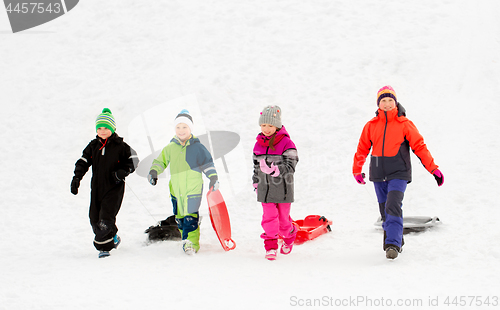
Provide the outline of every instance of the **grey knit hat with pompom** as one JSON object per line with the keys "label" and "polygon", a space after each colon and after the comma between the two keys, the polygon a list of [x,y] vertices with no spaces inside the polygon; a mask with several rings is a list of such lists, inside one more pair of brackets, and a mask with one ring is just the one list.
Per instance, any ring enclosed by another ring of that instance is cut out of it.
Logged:
{"label": "grey knit hat with pompom", "polygon": [[278,128],[279,130],[282,126],[281,113],[281,109],[280,107],[275,105],[273,106],[270,105],[265,107],[261,113],[259,120],[259,125],[265,124],[269,124]]}

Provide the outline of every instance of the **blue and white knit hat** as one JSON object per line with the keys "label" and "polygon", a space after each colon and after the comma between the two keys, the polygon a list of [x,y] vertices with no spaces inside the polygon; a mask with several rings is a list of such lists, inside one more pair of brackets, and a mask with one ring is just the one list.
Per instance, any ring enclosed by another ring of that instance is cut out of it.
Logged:
{"label": "blue and white knit hat", "polygon": [[182,123],[187,124],[192,132],[193,132],[193,129],[194,125],[193,120],[188,110],[184,109],[176,116],[174,123],[174,129],[178,124]]}
{"label": "blue and white knit hat", "polygon": [[103,127],[107,128],[113,133],[115,132],[116,128],[116,123],[114,118],[109,108],[103,108],[101,115],[100,113],[96,119],[96,132],[98,130],[97,129]]}

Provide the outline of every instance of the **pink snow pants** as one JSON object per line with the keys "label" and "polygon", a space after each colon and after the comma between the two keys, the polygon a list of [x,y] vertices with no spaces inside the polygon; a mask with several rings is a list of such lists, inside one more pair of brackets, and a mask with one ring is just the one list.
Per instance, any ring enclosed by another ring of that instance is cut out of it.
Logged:
{"label": "pink snow pants", "polygon": [[287,244],[291,244],[294,241],[296,233],[296,229],[294,229],[290,215],[291,203],[262,203],[263,209],[263,216],[261,224],[265,232],[260,237],[264,239],[264,243],[266,250],[274,249],[278,249],[278,239],[280,235]]}

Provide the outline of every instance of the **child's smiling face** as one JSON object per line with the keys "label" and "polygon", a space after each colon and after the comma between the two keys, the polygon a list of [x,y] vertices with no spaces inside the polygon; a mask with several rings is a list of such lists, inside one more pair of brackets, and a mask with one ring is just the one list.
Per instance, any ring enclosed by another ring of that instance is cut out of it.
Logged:
{"label": "child's smiling face", "polygon": [[379,108],[383,111],[389,111],[393,110],[396,106],[396,103],[394,99],[390,97],[384,97],[386,98],[382,98],[379,103]]}
{"label": "child's smiling face", "polygon": [[191,135],[191,131],[188,125],[184,123],[180,123],[178,124],[177,124],[175,129],[176,135],[179,139],[183,142],[187,141]]}
{"label": "child's smiling face", "polygon": [[274,126],[269,124],[263,124],[262,123],[261,128],[262,133],[266,136],[271,136],[276,132],[277,128],[277,127]]}
{"label": "child's smiling face", "polygon": [[111,136],[112,135],[111,130],[105,127],[101,127],[97,129],[97,134],[101,139],[105,140]]}

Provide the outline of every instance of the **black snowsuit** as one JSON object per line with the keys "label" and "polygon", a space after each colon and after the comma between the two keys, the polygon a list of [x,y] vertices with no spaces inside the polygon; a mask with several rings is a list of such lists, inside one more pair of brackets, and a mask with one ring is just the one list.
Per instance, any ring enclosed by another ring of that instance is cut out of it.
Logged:
{"label": "black snowsuit", "polygon": [[116,234],[118,230],[115,223],[117,215],[120,209],[124,194],[125,186],[124,179],[118,180],[115,174],[121,169],[121,175],[126,176],[135,171],[138,164],[138,158],[135,151],[114,132],[109,138],[104,141],[98,137],[90,142],[84,150],[82,156],[76,163],[74,172],[75,176],[81,180],[91,165],[92,166],[91,195],[91,200],[89,212],[90,222],[95,235],[94,244],[97,250],[109,251],[114,247],[113,238]]}

